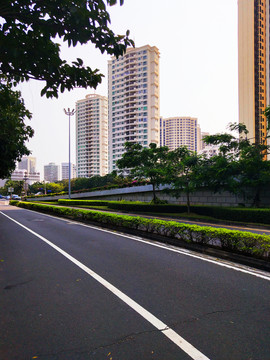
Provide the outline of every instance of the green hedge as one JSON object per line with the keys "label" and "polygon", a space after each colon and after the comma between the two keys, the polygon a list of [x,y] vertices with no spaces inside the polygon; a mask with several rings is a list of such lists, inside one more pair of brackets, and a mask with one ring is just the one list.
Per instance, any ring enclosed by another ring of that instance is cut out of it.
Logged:
{"label": "green hedge", "polygon": [[201,215],[205,215],[220,219],[236,221],[245,222],[266,224],[270,224],[270,209],[268,208],[261,209],[255,208],[245,208],[223,207],[197,206],[192,206],[191,211]]}
{"label": "green hedge", "polygon": [[[218,219],[233,221],[248,222],[253,223],[270,224],[270,209],[244,208],[204,206],[191,206],[191,212],[200,215],[209,216]],[[146,212],[161,213],[182,213],[187,211],[187,207],[184,205],[174,205],[160,204],[156,205],[142,202],[114,201],[98,200],[66,200],[58,200],[59,203],[69,205],[106,206],[110,209],[126,211],[132,211],[146,213]]]}
{"label": "green hedge", "polygon": [[94,206],[107,206],[110,202],[111,201],[95,200],[75,200],[63,199],[59,199],[58,202],[60,204],[69,205],[74,206],[72,205],[77,205]]}
{"label": "green hedge", "polygon": [[110,209],[127,211],[146,212],[169,213],[178,213],[185,212],[187,209],[185,205],[178,205],[158,204],[156,205],[144,202],[136,201],[138,202],[126,201],[117,201],[95,200],[76,200],[60,199],[58,201],[60,204],[73,205],[100,206],[106,206]]}
{"label": "green hedge", "polygon": [[182,224],[177,222],[142,218],[88,210],[70,208],[19,201],[10,201],[10,204],[25,208],[48,213],[77,220],[88,221],[101,224],[108,226],[119,227],[138,230],[143,232],[155,234],[191,243],[205,244],[240,253],[260,257],[266,259],[270,259],[270,237],[266,235],[260,235],[247,232],[237,231],[192,225]]}

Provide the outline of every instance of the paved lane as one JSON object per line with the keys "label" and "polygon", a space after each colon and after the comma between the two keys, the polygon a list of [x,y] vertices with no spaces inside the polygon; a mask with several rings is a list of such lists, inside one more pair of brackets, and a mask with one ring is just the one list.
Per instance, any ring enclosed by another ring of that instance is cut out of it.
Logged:
{"label": "paved lane", "polygon": [[[9,207],[1,208],[4,213],[47,239],[108,281],[172,329],[210,359],[252,359],[269,360],[269,321],[270,317],[269,304],[270,289],[268,280],[205,261],[200,257],[193,257],[161,247],[137,241],[128,236],[120,235],[21,209]],[[1,283],[1,328],[5,358],[31,359],[35,356],[45,359],[161,359],[191,359],[188,355],[130,307],[59,253],[41,240],[0,214],[0,245],[2,262]]]}

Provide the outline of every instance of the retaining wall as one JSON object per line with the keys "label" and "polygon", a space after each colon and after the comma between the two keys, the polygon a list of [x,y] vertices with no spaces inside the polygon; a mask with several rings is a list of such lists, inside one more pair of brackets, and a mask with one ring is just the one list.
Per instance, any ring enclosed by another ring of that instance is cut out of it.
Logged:
{"label": "retaining wall", "polygon": [[[142,186],[138,186],[116,189],[98,191],[74,194],[70,195],[72,199],[98,199],[115,200],[142,201],[149,202],[153,199],[152,186],[150,185],[146,185]],[[252,198],[245,198],[240,195],[234,195],[228,192],[215,193],[207,190],[201,190],[190,195],[191,204],[196,205],[226,206],[237,206],[241,205],[250,206],[252,205]],[[178,198],[173,197],[161,191],[156,191],[159,199],[166,200],[172,204],[186,204],[186,196],[184,194]],[[261,195],[261,206],[270,206],[270,188],[265,188]],[[29,201],[42,200],[47,200],[68,199],[68,195],[62,195],[60,196],[52,196],[37,198],[29,198]],[[160,186],[160,190],[164,189],[166,186]]]}

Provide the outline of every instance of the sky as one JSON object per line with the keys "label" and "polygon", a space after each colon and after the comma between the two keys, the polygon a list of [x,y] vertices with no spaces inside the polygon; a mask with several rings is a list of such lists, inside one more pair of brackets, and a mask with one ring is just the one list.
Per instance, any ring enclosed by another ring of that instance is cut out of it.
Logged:
{"label": "sky", "polygon": [[[164,117],[177,116],[188,116],[197,117],[202,131],[211,133],[224,132],[229,122],[238,122],[238,77],[237,0],[125,0],[124,6],[116,5],[108,8],[111,18],[111,28],[117,34],[125,34],[126,30],[130,29],[130,36],[135,42],[136,48],[147,44],[158,47],[160,54],[160,115]],[[32,118],[30,124],[36,133],[27,145],[37,160],[37,168],[43,179],[43,166],[50,162],[54,162],[59,165],[63,162],[68,162],[68,118],[64,113],[63,108],[75,108],[76,101],[83,98],[88,94],[94,93],[107,96],[107,63],[111,56],[100,53],[92,44],[73,47],[62,46],[61,56],[68,61],[73,61],[78,57],[82,58],[85,64],[95,69],[99,69],[105,76],[101,85],[96,89],[76,89],[59,95],[59,99],[48,99],[39,95],[44,83],[32,80],[26,83],[22,83],[17,87],[22,93],[26,106],[32,113]],[[71,162],[75,163],[75,116],[71,120]]]}

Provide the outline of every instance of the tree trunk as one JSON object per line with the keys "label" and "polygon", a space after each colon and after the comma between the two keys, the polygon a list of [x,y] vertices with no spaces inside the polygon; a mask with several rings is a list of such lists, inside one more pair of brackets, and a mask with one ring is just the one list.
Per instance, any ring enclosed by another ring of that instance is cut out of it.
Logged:
{"label": "tree trunk", "polygon": [[153,202],[156,203],[156,195],[155,184],[152,184],[153,188]]}
{"label": "tree trunk", "polygon": [[253,201],[253,206],[258,208],[260,205],[260,188],[257,188],[256,191]]}
{"label": "tree trunk", "polygon": [[187,190],[187,194],[186,192],[187,198],[187,211],[189,215],[190,213],[190,193],[188,188]]}

